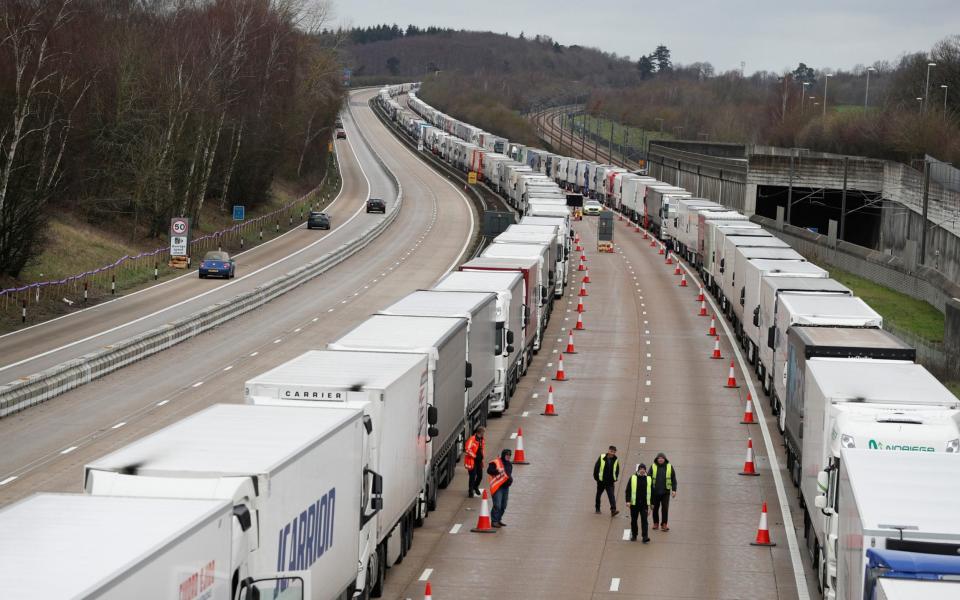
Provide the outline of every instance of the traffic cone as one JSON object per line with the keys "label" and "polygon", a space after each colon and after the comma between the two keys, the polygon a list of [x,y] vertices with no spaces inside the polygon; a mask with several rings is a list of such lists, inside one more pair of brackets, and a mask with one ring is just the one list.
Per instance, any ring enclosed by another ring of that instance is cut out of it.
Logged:
{"label": "traffic cone", "polygon": [[705,299],[703,290],[702,286],[700,287],[699,288],[699,292],[697,297],[696,300],[700,302],[704,302]]}
{"label": "traffic cone", "polygon": [[583,297],[588,296],[588,294],[585,287],[585,285],[582,281],[581,286],[578,295],[578,296]]}
{"label": "traffic cone", "polygon": [[573,338],[573,332],[572,328],[569,332],[567,345],[565,353],[568,354],[576,354]]}
{"label": "traffic cone", "polygon": [[525,465],[530,463],[526,460],[523,442],[523,437],[522,428],[518,428],[518,431],[516,439],[516,447],[515,447],[513,464]]}
{"label": "traffic cone", "polygon": [[575,250],[578,252],[582,252],[583,250],[582,246],[578,243],[577,242]]}
{"label": "traffic cone", "polygon": [[752,398],[750,392],[748,392],[746,401],[746,405],[744,415],[740,423],[743,424],[753,424],[757,423],[754,416]]}
{"label": "traffic cone", "polygon": [[706,301],[701,299],[701,303],[699,313],[698,311],[698,316],[702,316],[704,317],[708,316],[705,302]]}
{"label": "traffic cone", "polygon": [[581,251],[580,259],[581,263],[583,263],[587,262],[587,259],[584,253],[582,252]]}
{"label": "traffic cone", "polygon": [[637,233],[641,232],[641,229],[638,222],[634,227],[634,232]]}
{"label": "traffic cone", "polygon": [[577,322],[575,326],[576,331],[577,330],[584,330],[585,328],[583,324],[582,315],[583,314],[579,312]]}
{"label": "traffic cone", "polygon": [[771,542],[769,532],[767,520],[767,506],[766,502],[763,502],[756,540],[749,545],[758,546],[775,546],[775,543]]}
{"label": "traffic cone", "polygon": [[[648,239],[648,236],[646,231],[644,229],[643,234],[643,239],[646,240]],[[639,225],[638,223],[638,227],[639,229]]]}
{"label": "traffic cone", "polygon": [[578,266],[578,271],[584,271],[586,270],[585,263],[581,261]]}
{"label": "traffic cone", "polygon": [[432,589],[431,585],[429,581],[427,581],[425,585],[425,593],[424,600],[432,600]]}
{"label": "traffic cone", "polygon": [[618,212],[618,219],[619,221],[623,221],[623,217],[621,213],[620,215]]}
{"label": "traffic cone", "polygon": [[[665,255],[664,248],[662,245],[659,245],[658,248],[658,255]],[[653,246],[653,240],[651,243],[652,243]]]}
{"label": "traffic cone", "polygon": [[483,533],[496,533],[496,529],[492,527],[490,511],[488,500],[488,493],[485,488],[482,492],[480,511],[476,527],[471,529],[472,532]]}
{"label": "traffic cone", "polygon": [[554,401],[553,396],[553,387],[549,385],[548,390],[548,396],[545,407],[544,412],[540,414],[546,416],[559,416],[555,409]]}
{"label": "traffic cone", "polygon": [[711,356],[712,359],[721,359],[723,358],[721,354],[720,347],[719,336],[715,336],[715,343],[712,355]]}
{"label": "traffic cone", "polygon": [[681,276],[681,281],[679,285],[679,287],[688,287],[687,281],[684,272]]}
{"label": "traffic cone", "polygon": [[729,388],[738,388],[735,376],[735,371],[734,362],[735,361],[731,360],[727,381],[724,387]]}
{"label": "traffic cone", "polygon": [[589,275],[589,270],[588,267],[585,271],[585,275],[582,279],[582,283],[591,283],[591,281]]}
{"label": "traffic cone", "polygon": [[563,362],[563,354],[561,353],[558,360],[558,366],[554,380],[559,381],[565,381],[567,380],[564,369]]}
{"label": "traffic cone", "polygon": [[[656,243],[652,236],[650,236],[650,247],[656,247]],[[646,236],[646,233],[645,234]]]}
{"label": "traffic cone", "polygon": [[578,298],[577,313],[581,313],[585,312],[584,301],[583,303],[583,298]]}
{"label": "traffic cone", "polygon": [[754,456],[753,451],[752,438],[748,438],[747,451],[743,471],[738,474],[748,476],[759,476],[760,474],[756,471],[754,463]]}
{"label": "traffic cone", "polygon": [[676,262],[676,266],[674,270],[674,275],[681,275],[682,273],[679,259],[677,259]]}
{"label": "traffic cone", "polygon": [[707,335],[710,336],[715,336],[717,335],[716,330],[716,326],[715,315],[711,315],[711,322],[709,330]]}
{"label": "traffic cone", "polygon": [[[667,253],[666,255],[665,264],[670,265],[674,264],[673,263],[672,253]],[[663,254],[663,252],[660,253]]]}

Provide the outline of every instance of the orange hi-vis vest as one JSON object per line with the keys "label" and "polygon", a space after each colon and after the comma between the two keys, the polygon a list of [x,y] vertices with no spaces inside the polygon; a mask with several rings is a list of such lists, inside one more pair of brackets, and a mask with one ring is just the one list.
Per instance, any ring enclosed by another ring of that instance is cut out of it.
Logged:
{"label": "orange hi-vis vest", "polygon": [[482,454],[486,456],[485,447],[485,438],[478,442],[476,435],[472,435],[467,441],[465,445],[465,453],[464,464],[467,470],[473,470],[476,464],[477,452],[480,448]]}
{"label": "orange hi-vis vest", "polygon": [[488,476],[489,485],[491,494],[495,494],[502,485],[508,481],[509,477],[506,472],[502,459],[498,458],[491,462],[493,462],[497,469],[498,473],[493,476]]}

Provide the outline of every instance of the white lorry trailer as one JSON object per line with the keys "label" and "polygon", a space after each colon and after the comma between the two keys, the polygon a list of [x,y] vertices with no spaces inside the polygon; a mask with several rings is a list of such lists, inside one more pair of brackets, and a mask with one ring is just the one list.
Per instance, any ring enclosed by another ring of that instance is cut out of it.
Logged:
{"label": "white lorry trailer", "polygon": [[[948,454],[936,462],[942,467],[949,460],[960,469],[957,453],[960,449],[959,400],[920,365],[904,362],[867,359],[813,358],[806,361],[802,382],[789,384],[803,390],[803,407],[801,473],[801,496],[805,510],[805,529],[809,550],[828,589],[836,589],[833,579],[838,569],[835,559],[824,552],[835,552],[839,528],[818,510],[825,507],[821,491],[832,486],[827,482],[844,469],[841,451],[846,449],[891,450],[883,470],[883,484],[868,491],[880,504],[917,515],[924,515],[923,498],[930,498],[929,489],[913,480],[914,475],[922,472],[927,481],[946,481],[949,470],[934,474],[917,468],[920,461],[933,454]],[[936,500],[943,502],[945,497],[954,515],[960,516],[955,506],[958,492],[954,491]],[[835,505],[847,511],[851,501],[840,496]],[[903,455],[905,464],[889,462],[894,453]],[[904,501],[891,500],[890,493],[904,493]],[[952,481],[960,485],[960,478],[953,474]],[[898,520],[881,522],[897,524]]]}
{"label": "white lorry trailer", "polygon": [[495,238],[494,243],[542,243],[546,240],[550,245],[550,258],[553,262],[553,276],[552,287],[554,298],[562,297],[568,276],[567,267],[567,254],[565,244],[564,233],[561,229],[562,225],[557,223],[545,224],[522,223],[511,225],[500,235]]}
{"label": "white lorry trailer", "polygon": [[446,487],[454,477],[461,450],[468,432],[486,421],[486,413],[478,404],[468,414],[464,395],[472,386],[466,353],[468,332],[466,318],[375,315],[327,346],[331,350],[423,353],[428,356],[428,370],[427,389],[429,405],[435,408],[428,415],[428,425],[437,428],[430,433],[432,439],[429,445],[430,467],[427,476],[427,501],[429,510],[435,509],[437,489]]}
{"label": "white lorry trailer", "polygon": [[743,217],[737,213],[717,212],[709,214],[724,215],[724,218],[707,218],[702,214],[698,216],[698,249],[695,261],[707,288],[713,294],[719,298],[719,282],[722,277],[718,267],[723,252],[722,237],[725,233],[732,235],[770,235],[758,225],[745,220],[730,220],[730,213]]}
{"label": "white lorry trailer", "polygon": [[735,319],[732,305],[739,302],[746,261],[759,259],[804,261],[803,257],[784,242],[772,236],[768,238],[758,237],[726,236],[724,242],[725,248],[723,262],[723,270],[721,284],[721,305],[726,315],[731,319]]}
{"label": "white lorry trailer", "polygon": [[[80,494],[36,494],[0,510],[0,587],[5,597],[28,600],[96,598],[106,600],[127,600],[131,598],[148,598],[162,600],[231,600],[233,509],[227,500],[180,500],[157,498],[92,497]],[[290,597],[305,598],[291,590]]]}
{"label": "white lorry trailer", "polygon": [[644,200],[645,214],[649,223],[649,229],[654,235],[663,239],[667,239],[665,235],[664,224],[666,220],[672,219],[675,214],[675,208],[673,204],[680,198],[687,198],[692,197],[691,193],[680,187],[666,184],[658,184],[647,186]]}
{"label": "white lorry trailer", "polygon": [[379,589],[383,579],[376,576],[377,565],[358,565],[360,532],[379,509],[381,478],[363,463],[366,431],[361,410],[337,408],[326,411],[297,408],[219,404],[196,413],[85,466],[84,491],[92,496],[126,496],[225,500],[231,503],[235,517],[232,556],[233,572],[224,574],[234,588],[247,578],[262,579],[274,573],[304,572],[310,583],[312,600],[327,600],[350,597],[356,589]]}
{"label": "white lorry trailer", "polygon": [[698,231],[700,213],[723,212],[729,210],[718,203],[702,198],[681,198],[677,201],[675,222],[670,227],[670,232],[675,241],[675,246],[678,253],[692,264],[696,264],[695,258],[699,238]]}
{"label": "white lorry trailer", "polygon": [[816,473],[824,493],[815,497],[817,521],[823,523],[826,545],[821,545],[820,555],[815,562],[824,590],[824,598],[830,600],[870,600],[864,583],[875,583],[877,572],[871,573],[870,559],[875,559],[877,550],[939,554],[955,559],[960,549],[960,513],[957,509],[957,500],[960,496],[960,461],[957,456],[940,452],[911,452],[844,447],[825,471]]}
{"label": "white lorry trailer", "polygon": [[426,474],[430,464],[426,451],[429,438],[427,390],[428,359],[425,354],[366,352],[310,351],[247,381],[244,387],[245,402],[256,405],[306,407],[318,410],[350,408],[362,411],[372,426],[364,456],[370,469],[383,474],[382,508],[361,536],[359,561],[363,564],[383,562],[386,568],[402,560],[412,544],[414,525],[423,521],[427,514]]}
{"label": "white lorry trailer", "polygon": [[531,245],[546,248],[546,272],[547,276],[546,285],[551,292],[555,289],[560,267],[558,263],[560,255],[555,241],[557,232],[527,226],[511,225],[493,240],[489,247],[489,249],[501,244],[512,245]]}
{"label": "white lorry trailer", "polygon": [[490,402],[490,412],[501,413],[507,409],[518,384],[519,377],[525,373],[525,342],[526,312],[524,300],[525,292],[523,277],[520,272],[472,271],[461,271],[448,274],[435,285],[433,290],[441,291],[494,292],[496,296],[496,346],[498,350],[495,361],[496,375],[493,393]]}
{"label": "white lorry trailer", "polygon": [[[538,308],[539,334],[545,330],[552,312],[553,296],[551,292],[553,285],[550,272],[554,265],[550,260],[549,252],[551,244],[511,243],[492,243],[481,253],[481,258],[492,259],[519,259],[523,261],[537,260],[538,266],[536,270],[531,270],[530,275],[535,277],[536,281],[530,281],[531,289],[537,289],[540,295],[540,300]],[[534,349],[539,352],[540,346],[540,336],[538,336]]]}

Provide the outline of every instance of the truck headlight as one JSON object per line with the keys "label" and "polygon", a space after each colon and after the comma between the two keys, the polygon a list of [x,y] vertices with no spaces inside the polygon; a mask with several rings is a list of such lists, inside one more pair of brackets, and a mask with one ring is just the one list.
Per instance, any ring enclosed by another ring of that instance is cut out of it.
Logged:
{"label": "truck headlight", "polygon": [[960,452],[960,438],[956,438],[947,442],[946,449],[946,453],[956,453]]}
{"label": "truck headlight", "polygon": [[855,448],[855,440],[853,436],[846,434],[842,434],[840,440],[841,446],[844,448]]}

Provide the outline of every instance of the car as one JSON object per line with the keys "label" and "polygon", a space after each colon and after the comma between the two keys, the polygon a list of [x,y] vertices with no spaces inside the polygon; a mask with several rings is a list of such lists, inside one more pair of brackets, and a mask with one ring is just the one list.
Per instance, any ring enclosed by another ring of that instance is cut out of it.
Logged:
{"label": "car", "polygon": [[313,229],[315,228],[328,230],[331,228],[329,216],[325,212],[319,211],[310,211],[307,223],[307,229]]}
{"label": "car", "polygon": [[201,262],[198,270],[199,278],[218,277],[229,279],[235,277],[235,262],[227,252],[218,250],[207,252]]}
{"label": "car", "polygon": [[371,198],[367,200],[366,208],[366,212],[369,213],[377,212],[385,214],[386,210],[385,202],[381,199],[377,198]]}
{"label": "car", "polygon": [[336,138],[339,139],[346,139],[346,134],[345,130],[341,129],[337,129],[336,134]]}
{"label": "car", "polygon": [[335,127],[338,128],[342,128],[343,126],[343,122],[341,118],[339,117],[337,117],[335,121]]}
{"label": "car", "polygon": [[584,203],[584,208],[583,213],[586,215],[599,215],[602,211],[602,206],[599,201],[593,200],[589,200]]}

